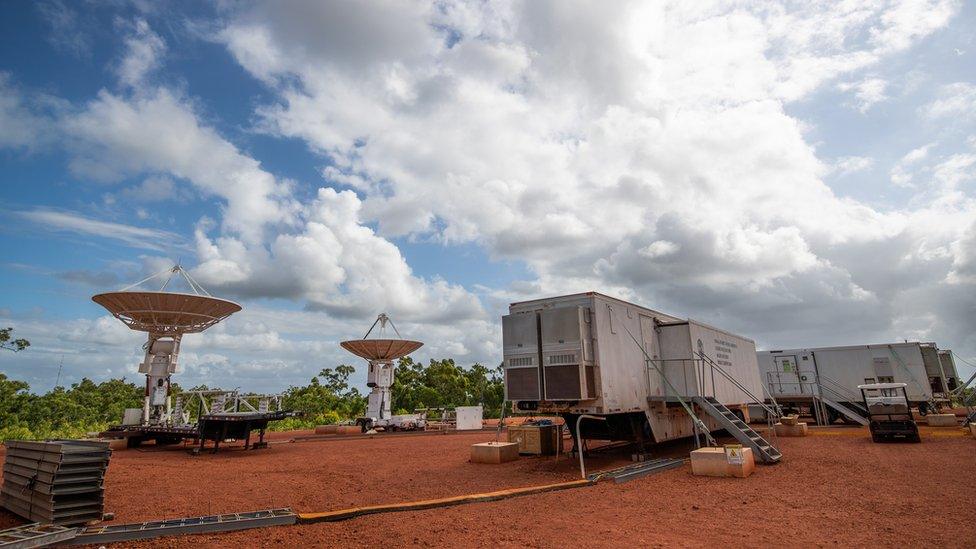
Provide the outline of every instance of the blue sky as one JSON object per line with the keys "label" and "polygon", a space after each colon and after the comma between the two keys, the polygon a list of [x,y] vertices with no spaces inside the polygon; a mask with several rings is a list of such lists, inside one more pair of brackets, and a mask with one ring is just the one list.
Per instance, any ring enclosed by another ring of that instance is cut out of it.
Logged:
{"label": "blue sky", "polygon": [[973,188],[976,153],[976,7],[959,1],[928,0],[852,6],[621,4],[612,10],[594,3],[293,3],[286,8],[261,3],[9,2],[0,7],[0,177],[4,189],[0,321],[36,343],[29,353],[0,357],[2,370],[41,388],[51,384],[62,354],[68,380],[133,374],[141,342],[89,300],[92,294],[126,285],[179,260],[212,292],[242,302],[245,311],[184,346],[182,381],[276,390],[305,380],[322,368],[346,360],[336,342],[364,331],[378,312],[388,311],[406,332],[429,343],[417,357],[453,357],[463,363],[501,361],[499,319],[510,301],[593,289],[735,330],[768,347],[835,345],[916,339],[934,341],[976,364],[976,199]]}

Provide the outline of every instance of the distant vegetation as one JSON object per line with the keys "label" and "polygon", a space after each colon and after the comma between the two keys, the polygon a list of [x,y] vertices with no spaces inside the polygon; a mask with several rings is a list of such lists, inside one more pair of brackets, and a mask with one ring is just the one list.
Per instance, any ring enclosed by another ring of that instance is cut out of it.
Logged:
{"label": "distant vegetation", "polygon": [[[76,438],[120,422],[125,408],[141,408],[144,389],[142,383],[131,383],[126,378],[112,379],[98,383],[86,378],[68,388],[58,387],[44,394],[33,394],[26,382],[10,379],[0,372],[0,440],[15,439]],[[400,413],[411,412],[419,408],[485,404],[487,417],[498,417],[502,402],[501,368],[490,369],[478,364],[466,369],[458,366],[451,359],[431,360],[427,366],[406,357],[399,362],[393,392],[392,408]],[[306,385],[291,387],[284,392],[283,407],[306,412],[303,418],[292,418],[272,424],[275,430],[307,428],[352,419],[364,413],[366,404],[365,394],[349,385],[349,377],[355,370],[353,366],[341,365],[335,368],[325,368]],[[179,395],[180,387],[174,382],[171,393]]]}

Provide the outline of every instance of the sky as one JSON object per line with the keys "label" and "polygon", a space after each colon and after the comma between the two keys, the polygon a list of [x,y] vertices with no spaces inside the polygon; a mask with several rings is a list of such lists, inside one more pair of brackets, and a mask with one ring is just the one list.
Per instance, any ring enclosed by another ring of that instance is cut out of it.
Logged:
{"label": "sky", "polygon": [[0,2],[0,323],[34,343],[28,351],[0,354],[0,371],[41,391],[86,377],[136,379],[145,335],[131,332],[89,299],[179,263],[211,294],[239,302],[244,310],[202,334],[185,336],[175,382],[276,392],[343,362],[357,366],[356,383],[365,383],[364,363],[340,349],[338,341],[362,336],[380,312],[389,313],[403,336],[426,342],[414,358],[452,358],[462,365],[501,363],[501,319],[510,302],[593,290],[743,334],[765,349],[931,340],[976,363],[976,4],[953,0],[884,0],[849,2],[391,2],[12,1]]}

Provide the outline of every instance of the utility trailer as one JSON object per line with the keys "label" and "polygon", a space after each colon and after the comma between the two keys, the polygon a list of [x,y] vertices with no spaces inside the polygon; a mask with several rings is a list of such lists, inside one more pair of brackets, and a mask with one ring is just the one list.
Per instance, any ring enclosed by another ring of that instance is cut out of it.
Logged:
{"label": "utility trailer", "polygon": [[579,423],[579,438],[633,442],[641,454],[652,444],[701,434],[709,438],[712,431],[725,429],[767,462],[777,462],[781,454],[744,423],[747,404],[764,401],[753,341],[693,320],[683,319],[594,292],[511,303],[508,314],[502,317],[505,395],[519,410],[561,414],[572,432],[577,449],[582,447],[575,430],[580,416],[596,416]]}
{"label": "utility trailer", "polygon": [[945,361],[934,343],[905,342],[897,343],[763,351],[758,353],[759,368],[768,390],[782,407],[797,411],[807,410],[822,423],[832,423],[839,419],[852,423],[868,424],[868,412],[864,407],[858,385],[877,383],[905,383],[909,401],[923,414],[948,402],[949,383],[955,384],[954,364],[950,376],[944,367]]}

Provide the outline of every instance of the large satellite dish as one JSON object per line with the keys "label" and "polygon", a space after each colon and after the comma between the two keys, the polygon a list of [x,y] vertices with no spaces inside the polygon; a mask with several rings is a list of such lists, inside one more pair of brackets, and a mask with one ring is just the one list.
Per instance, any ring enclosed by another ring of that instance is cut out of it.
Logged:
{"label": "large satellite dish", "polygon": [[339,344],[348,351],[358,356],[371,361],[391,361],[408,355],[423,346],[422,342],[412,340],[382,338],[366,339],[379,322],[381,326],[381,332],[385,330],[386,324],[390,324],[397,336],[399,337],[399,333],[394,325],[387,315],[384,313],[379,315],[371,328],[362,339],[344,341]]}
{"label": "large satellite dish", "polygon": [[[146,278],[118,291],[96,294],[92,299],[133,330],[147,332],[148,340],[145,346],[145,361],[139,365],[139,371],[147,376],[141,420],[142,425],[172,426],[174,422],[170,406],[170,376],[177,371],[181,339],[184,334],[201,332],[242,309],[237,303],[213,297],[188,274],[179,264]],[[165,292],[166,288],[177,274],[181,275],[193,293]],[[156,291],[146,291],[135,288],[151,280],[163,278],[162,284]]]}
{"label": "large satellite dish", "polygon": [[93,301],[104,307],[114,316],[134,330],[160,334],[193,333],[201,332],[242,309],[237,303],[209,296],[179,293],[141,291],[120,291],[99,294],[92,297]]}

